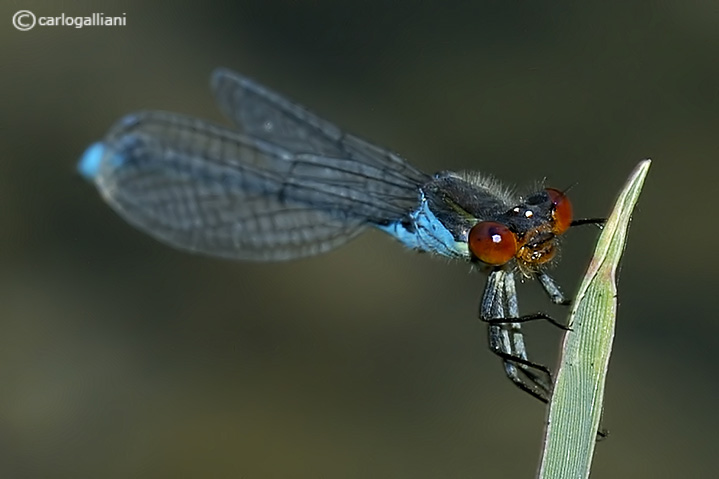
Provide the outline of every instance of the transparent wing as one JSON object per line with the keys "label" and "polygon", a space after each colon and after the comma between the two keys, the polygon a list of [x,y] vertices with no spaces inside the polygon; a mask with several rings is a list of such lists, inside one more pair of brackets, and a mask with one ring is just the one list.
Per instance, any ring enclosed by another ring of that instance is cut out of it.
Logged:
{"label": "transparent wing", "polygon": [[94,180],[107,201],[130,222],[157,238],[178,248],[229,258],[259,260],[281,260],[321,253],[345,242],[357,234],[369,223],[399,218],[418,205],[418,183],[426,178],[422,173],[406,176],[395,168],[388,168],[375,161],[363,162],[357,156],[334,158],[297,149],[291,150],[285,141],[272,141],[270,136],[248,135],[201,120],[165,112],[141,112],[126,117],[117,123],[93,154],[98,157]]}
{"label": "transparent wing", "polygon": [[297,153],[312,153],[318,155],[353,160],[382,169],[389,175],[393,174],[414,179],[418,184],[426,181],[428,177],[399,156],[345,132],[335,125],[320,118],[299,104],[294,103],[248,78],[230,70],[219,68],[212,73],[211,86],[220,109],[243,131],[249,135],[269,141]]}

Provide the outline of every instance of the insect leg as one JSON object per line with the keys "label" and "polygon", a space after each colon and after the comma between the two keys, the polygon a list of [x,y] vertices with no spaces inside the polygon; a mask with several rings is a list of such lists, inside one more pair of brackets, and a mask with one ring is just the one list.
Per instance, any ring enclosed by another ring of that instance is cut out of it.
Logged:
{"label": "insect leg", "polygon": [[534,363],[528,360],[520,324],[516,322],[510,322],[513,315],[516,319],[518,308],[513,273],[498,269],[490,273],[480,309],[480,319],[489,323],[489,349],[503,360],[506,375],[511,379],[516,386],[542,401],[547,403],[551,387],[551,374],[545,366]]}

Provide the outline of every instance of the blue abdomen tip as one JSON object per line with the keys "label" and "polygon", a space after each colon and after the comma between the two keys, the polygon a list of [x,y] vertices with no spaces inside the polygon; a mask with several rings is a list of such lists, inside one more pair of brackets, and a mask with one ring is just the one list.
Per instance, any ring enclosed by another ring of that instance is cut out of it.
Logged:
{"label": "blue abdomen tip", "polygon": [[89,146],[85,151],[78,162],[77,169],[80,174],[88,180],[94,180],[98,174],[105,151],[105,144],[98,142]]}

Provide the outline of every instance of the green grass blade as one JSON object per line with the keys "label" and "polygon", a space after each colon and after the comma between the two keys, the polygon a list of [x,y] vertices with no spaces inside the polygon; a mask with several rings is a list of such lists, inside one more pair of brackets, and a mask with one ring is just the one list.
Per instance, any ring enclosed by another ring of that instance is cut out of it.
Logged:
{"label": "green grass blade", "polygon": [[599,238],[594,255],[573,304],[569,322],[571,329],[564,338],[562,356],[550,405],[539,474],[539,479],[585,479],[589,476],[602,410],[605,382],[614,334],[616,311],[616,270],[625,245],[628,227],[632,211],[637,201],[651,161],[645,160],[636,167],[618,198],[613,211]]}

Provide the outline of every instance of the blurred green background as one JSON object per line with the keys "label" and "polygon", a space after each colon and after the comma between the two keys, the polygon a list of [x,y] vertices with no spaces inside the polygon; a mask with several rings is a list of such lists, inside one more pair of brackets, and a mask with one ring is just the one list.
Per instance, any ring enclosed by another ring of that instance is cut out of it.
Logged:
{"label": "blurred green background", "polygon": [[[716,477],[718,416],[716,285],[716,200],[719,146],[719,2],[441,2],[240,1],[220,6],[194,2],[5,1],[0,13],[0,477],[121,478],[534,477],[546,408],[512,386],[486,345],[486,327],[475,318],[484,278],[466,265],[411,253],[375,231],[327,255],[294,262],[267,264],[225,262],[181,253],[159,244],[121,221],[75,173],[76,158],[120,116],[137,109],[165,109],[222,121],[208,90],[210,70],[222,65],[250,75],[357,134],[396,151],[426,171],[472,169],[488,172],[526,192],[539,180],[560,188],[570,186],[577,216],[604,216],[633,166],[647,156],[655,160],[632,224],[620,278],[618,331],[608,379],[604,423],[612,435],[598,446],[592,478]],[[20,33],[11,24],[12,15],[22,8],[41,16],[127,13],[127,27],[44,27]],[[569,232],[555,277],[573,295],[598,232],[588,227]],[[527,326],[530,354],[553,365],[561,334],[546,323]],[[520,286],[522,312],[543,310],[562,317],[564,310],[549,307],[537,283]]]}

